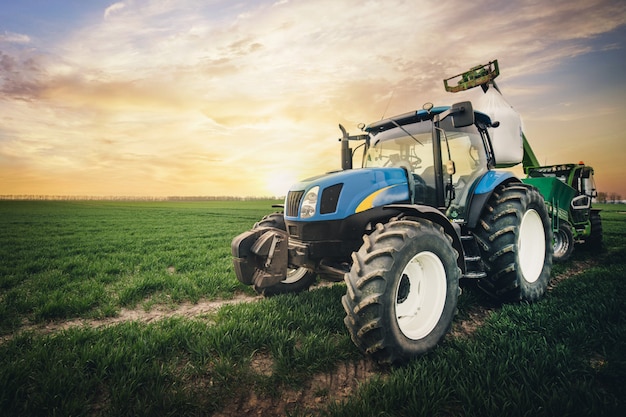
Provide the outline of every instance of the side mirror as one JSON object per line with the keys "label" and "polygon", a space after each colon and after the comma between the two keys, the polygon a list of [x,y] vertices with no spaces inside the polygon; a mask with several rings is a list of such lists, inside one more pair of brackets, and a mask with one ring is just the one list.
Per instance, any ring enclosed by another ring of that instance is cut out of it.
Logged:
{"label": "side mirror", "polygon": [[468,101],[453,104],[451,110],[452,123],[455,128],[466,127],[474,124],[474,113],[472,103]]}
{"label": "side mirror", "polygon": [[453,160],[448,160],[446,163],[446,171],[448,175],[454,175],[456,172],[455,164]]}
{"label": "side mirror", "polygon": [[585,210],[590,208],[591,204],[591,199],[589,196],[585,195],[581,195],[577,197],[576,197],[571,201],[571,205],[574,210]]}

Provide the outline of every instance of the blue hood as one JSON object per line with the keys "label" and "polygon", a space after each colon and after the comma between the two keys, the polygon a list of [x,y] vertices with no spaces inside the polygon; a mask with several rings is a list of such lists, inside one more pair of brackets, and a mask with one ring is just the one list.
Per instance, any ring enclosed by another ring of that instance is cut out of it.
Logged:
{"label": "blue hood", "polygon": [[[373,208],[389,204],[409,201],[409,192],[406,174],[402,168],[363,168],[336,172],[308,179],[298,183],[292,186],[287,197],[286,206],[286,219],[297,221],[322,221],[343,219],[354,214]],[[300,207],[302,198],[314,186],[319,186],[316,215],[303,219],[299,218]],[[293,213],[288,208],[290,203],[294,207]],[[294,197],[300,195],[299,200],[295,202]]]}

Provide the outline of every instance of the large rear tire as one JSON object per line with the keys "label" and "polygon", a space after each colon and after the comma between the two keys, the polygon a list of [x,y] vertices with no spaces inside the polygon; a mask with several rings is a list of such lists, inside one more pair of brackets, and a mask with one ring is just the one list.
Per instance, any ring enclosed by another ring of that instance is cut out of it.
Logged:
{"label": "large rear tire", "polygon": [[344,321],[356,346],[380,363],[397,363],[425,353],[434,348],[449,330],[456,308],[459,290],[458,284],[461,272],[457,264],[458,252],[453,248],[451,237],[445,234],[443,228],[427,220],[407,218],[377,225],[375,231],[363,237],[364,242],[360,249],[352,255],[353,263],[351,270],[345,277],[347,292],[341,301],[346,312]]}
{"label": "large rear tire", "polygon": [[[307,290],[310,286],[316,282],[317,275],[313,270],[303,267],[297,268],[287,268],[287,274],[284,280],[273,286],[261,288],[255,285],[252,286],[256,292],[267,297],[281,294],[301,292]],[[273,213],[264,217],[253,226],[253,230],[258,228],[271,227],[286,231],[286,227],[283,215],[283,213]]]}
{"label": "large rear tire", "polygon": [[536,301],[545,293],[550,276],[553,254],[553,238],[550,218],[542,196],[536,188],[526,184],[516,183],[508,185],[500,185],[493,193],[484,209],[475,233],[487,271],[487,277],[478,282],[479,287],[487,293],[501,301],[513,301],[517,300]]}

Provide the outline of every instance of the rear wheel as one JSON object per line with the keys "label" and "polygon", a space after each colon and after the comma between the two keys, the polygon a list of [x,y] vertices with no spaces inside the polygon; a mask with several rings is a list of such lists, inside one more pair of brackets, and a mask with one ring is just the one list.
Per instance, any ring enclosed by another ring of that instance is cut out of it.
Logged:
{"label": "rear wheel", "polygon": [[501,185],[496,189],[483,210],[479,224],[474,233],[482,253],[482,258],[487,270],[487,276],[478,283],[479,287],[492,296],[502,301],[522,300],[531,301],[538,300],[544,293],[548,284],[552,263],[553,252],[552,229],[550,219],[542,196],[534,187],[524,184],[517,183],[508,185]]}
{"label": "rear wheel", "polygon": [[[311,285],[315,283],[317,276],[315,272],[310,269],[303,267],[298,268],[288,268],[286,278],[273,286],[262,288],[252,285],[256,292],[265,296],[271,296],[281,294],[301,292],[308,289]],[[286,229],[283,213],[273,213],[264,217],[253,226],[253,230],[258,228],[269,227],[276,228],[285,231]]]}
{"label": "rear wheel", "polygon": [[458,253],[452,246],[451,239],[440,226],[423,219],[405,219],[377,225],[375,231],[363,237],[364,243],[358,252],[353,253],[353,264],[350,272],[346,274],[347,292],[342,301],[346,314],[344,321],[355,345],[381,363],[391,363],[404,361],[433,349],[449,330],[456,307],[459,289],[458,284],[461,272],[457,264]]}
{"label": "rear wheel", "polygon": [[554,232],[553,243],[553,260],[557,262],[563,262],[569,259],[574,249],[574,239],[571,227],[568,222],[560,221],[558,230]]}

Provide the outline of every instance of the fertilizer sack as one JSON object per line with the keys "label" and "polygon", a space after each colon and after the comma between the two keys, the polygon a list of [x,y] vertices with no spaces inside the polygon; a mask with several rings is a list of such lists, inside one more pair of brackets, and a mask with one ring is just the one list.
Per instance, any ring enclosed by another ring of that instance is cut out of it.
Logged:
{"label": "fertilizer sack", "polygon": [[497,121],[501,123],[498,127],[489,129],[489,132],[494,153],[496,167],[501,168],[510,167],[519,164],[523,158],[523,147],[522,124],[521,117],[495,88],[489,88],[479,99],[474,102],[476,109],[490,116],[492,122]]}

